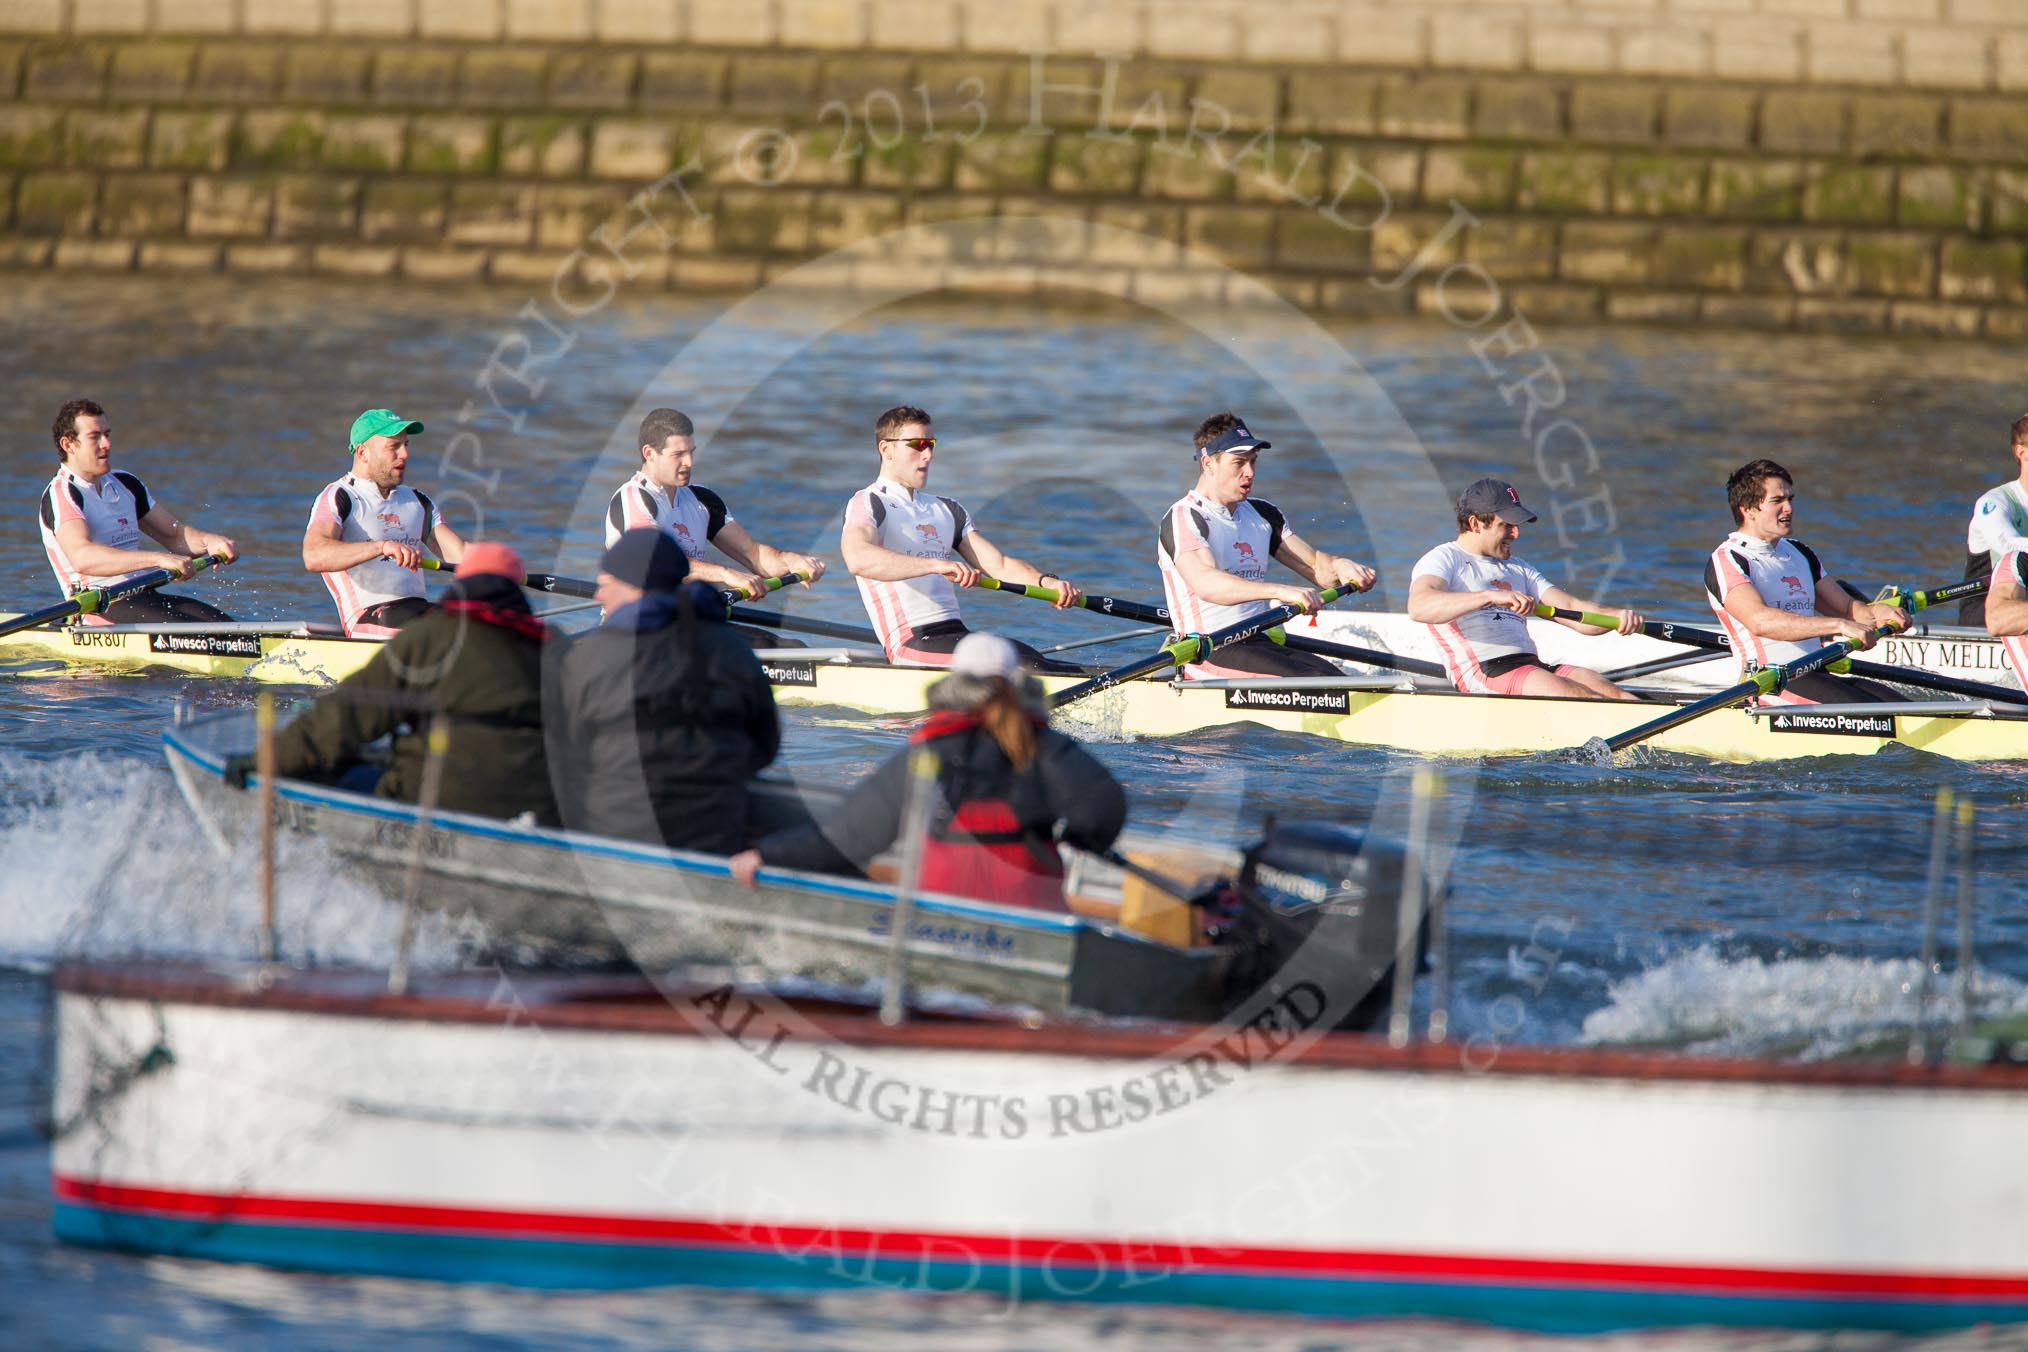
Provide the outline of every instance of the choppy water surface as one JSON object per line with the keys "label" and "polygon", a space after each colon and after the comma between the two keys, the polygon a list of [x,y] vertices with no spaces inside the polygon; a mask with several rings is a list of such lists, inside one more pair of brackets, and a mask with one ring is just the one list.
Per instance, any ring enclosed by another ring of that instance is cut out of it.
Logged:
{"label": "choppy water surface", "polygon": [[[1702,558],[1728,528],[1722,480],[1733,465],[1768,454],[1798,474],[1802,537],[1859,586],[1954,580],[1970,501],[2011,472],[2005,426],[2020,410],[2017,354],[1958,345],[1736,335],[1554,330],[1526,357],[1479,356],[1469,333],[1426,322],[1317,331],[1283,322],[966,302],[812,322],[810,310],[618,302],[558,336],[515,320],[523,298],[497,292],[18,278],[0,368],[11,394],[0,493],[16,512],[0,543],[0,609],[56,599],[31,516],[54,462],[47,422],[63,399],[86,393],[110,408],[117,460],[190,519],[236,536],[248,559],[191,588],[246,618],[329,618],[329,601],[296,557],[311,498],[347,465],[343,432],[359,408],[386,404],[427,422],[409,474],[466,529],[520,543],[534,568],[589,572],[606,495],[624,477],[640,406],[683,406],[707,429],[698,472],[764,540],[832,555],[843,501],[874,476],[871,419],[894,402],[929,407],[941,439],[932,486],[964,500],[996,543],[1102,591],[1154,598],[1153,515],[1192,482],[1188,435],[1203,414],[1232,406],[1272,442],[1258,486],[1312,541],[1378,563],[1384,587],[1363,605],[1399,609],[1414,555],[1451,535],[1444,493],[1488,472],[1512,478],[1543,515],[1519,551],[1565,585],[1664,614],[1697,615]],[[318,1278],[72,1252],[48,1242],[45,1149],[30,1130],[45,966],[66,952],[244,953],[251,924],[245,862],[214,859],[161,770],[156,739],[176,699],[243,700],[246,692],[173,677],[93,674],[17,662],[0,667],[0,963],[17,971],[0,988],[0,1284],[38,1295],[0,1306],[7,1345],[133,1347],[151,1330],[177,1346],[349,1346],[406,1337],[438,1346],[922,1347],[1193,1346],[1529,1347],[1556,1341],[1415,1325],[1334,1325],[1189,1312],[984,1307],[876,1291],[817,1297],[668,1292],[573,1297]],[[1511,1038],[1827,1055],[1911,1022],[1931,794],[1945,784],[1980,800],[1976,1009],[1995,1014],[2028,1002],[2028,909],[2021,906],[2028,780],[2018,768],[1959,766],[1913,753],[1735,768],[1640,752],[1606,768],[1547,757],[1453,770],[1455,1025]],[[1407,759],[1261,731],[1227,729],[1178,742],[1101,741],[1096,751],[1131,788],[1137,821],[1199,836],[1243,837],[1268,812],[1339,817],[1398,810]],[[288,951],[324,962],[382,960],[393,928],[380,901],[304,853],[285,860],[282,905]],[[893,746],[900,724],[790,710],[786,767],[837,782]],[[1045,646],[1097,635],[1109,621],[982,594],[967,614]],[[841,574],[791,603],[804,613],[860,623],[856,595]],[[1642,1344],[1804,1348],[1812,1338],[1676,1334]],[[1548,364],[1567,394],[1531,415],[1516,379]],[[1119,661],[1146,649],[1145,637],[1089,651]],[[2003,1332],[1938,1345],[2028,1346]]]}

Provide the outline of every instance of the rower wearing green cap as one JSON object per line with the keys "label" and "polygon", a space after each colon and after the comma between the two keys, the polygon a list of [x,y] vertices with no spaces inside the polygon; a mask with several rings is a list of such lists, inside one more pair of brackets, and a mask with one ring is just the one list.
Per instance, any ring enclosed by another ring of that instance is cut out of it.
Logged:
{"label": "rower wearing green cap", "polygon": [[351,636],[387,637],[430,610],[419,565],[425,548],[447,563],[457,564],[466,547],[428,496],[404,483],[410,436],[425,432],[424,424],[381,407],[363,412],[350,424],[351,471],[325,487],[315,501],[302,544],[305,569],[322,575],[338,607],[344,631]]}

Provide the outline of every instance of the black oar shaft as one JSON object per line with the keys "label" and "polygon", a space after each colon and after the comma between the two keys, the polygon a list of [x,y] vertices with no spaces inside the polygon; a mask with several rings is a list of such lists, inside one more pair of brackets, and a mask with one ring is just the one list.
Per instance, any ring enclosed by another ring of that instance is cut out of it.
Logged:
{"label": "black oar shaft", "polygon": [[728,608],[729,618],[738,623],[780,630],[791,630],[858,643],[879,646],[879,636],[869,629],[797,616],[791,616],[734,605]]}
{"label": "black oar shaft", "polygon": [[[1056,693],[1050,700],[1051,708],[1058,708],[1119,684],[1174,666],[1179,667],[1202,660],[1216,650],[1270,631],[1304,611],[1301,607],[1284,604],[1273,607],[1249,619],[1207,635],[1193,634],[1181,637],[1150,656],[1099,675]],[[1327,589],[1319,594],[1321,602],[1327,604],[1345,593],[1338,589]]]}
{"label": "black oar shaft", "polygon": [[[28,614],[19,616],[0,625],[0,637],[81,614],[101,613],[109,604],[130,595],[184,579],[170,569],[154,569],[103,587],[78,592],[68,601]],[[195,557],[189,576],[225,562],[219,556],[207,554]]]}

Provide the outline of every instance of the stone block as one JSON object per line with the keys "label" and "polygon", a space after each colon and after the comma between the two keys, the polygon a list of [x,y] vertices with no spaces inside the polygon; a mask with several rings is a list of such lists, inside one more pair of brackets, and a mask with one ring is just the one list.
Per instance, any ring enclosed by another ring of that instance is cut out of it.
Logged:
{"label": "stone block", "polygon": [[385,278],[395,275],[399,261],[399,249],[395,246],[379,246],[348,243],[325,242],[312,246],[311,264],[313,271],[329,275],[362,278]]}
{"label": "stone block", "polygon": [[803,253],[809,248],[810,195],[802,192],[734,189],[723,193],[714,221],[717,247],[724,252],[762,256],[784,253]]}
{"label": "stone block", "polygon": [[1655,245],[1649,281],[1665,287],[1736,291],[1744,284],[1746,233],[1741,227],[1700,226],[1666,226],[1661,229]]}
{"label": "stone block", "polygon": [[40,268],[48,265],[54,251],[55,240],[50,238],[17,237],[0,236],[0,268]]}
{"label": "stone block", "polygon": [[446,192],[441,184],[405,179],[378,181],[368,185],[361,211],[361,236],[368,241],[433,242],[442,238],[446,214]]}
{"label": "stone block", "polygon": [[82,34],[140,34],[148,31],[149,0],[72,0],[71,32]]}
{"label": "stone block", "polygon": [[695,52],[647,53],[641,61],[639,98],[642,109],[673,109],[691,111],[710,111],[723,107],[730,60],[722,55]]}
{"label": "stone block", "polygon": [[1801,162],[1790,160],[1752,160],[1716,159],[1710,165],[1707,203],[1710,214],[1722,218],[1768,221],[1790,221],[1800,217],[1805,174]]}
{"label": "stone block", "polygon": [[276,186],[274,232],[279,237],[321,237],[352,236],[357,230],[361,189],[359,180],[318,175],[284,175],[278,179]]}
{"label": "stone block", "polygon": [[1653,226],[1615,223],[1571,222],[1564,227],[1559,256],[1559,276],[1566,280],[1619,285],[1647,283],[1655,253],[1656,232]]}
{"label": "stone block", "polygon": [[1500,280],[1541,279],[1554,276],[1557,262],[1557,227],[1551,222],[1495,218],[1484,220],[1469,232],[1468,256]]}
{"label": "stone block", "polygon": [[1093,230],[1089,263],[1156,268],[1173,267],[1181,264],[1180,242],[1185,212],[1173,207],[1138,204],[1101,204],[1092,211]]}
{"label": "stone block", "polygon": [[959,0],[965,48],[982,52],[1023,53],[1050,49],[1052,41],[1051,22],[1052,7],[1047,0]]}
{"label": "stone block", "polygon": [[1856,232],[1847,240],[1847,272],[1854,292],[1867,295],[1903,297],[1925,297],[1931,295],[1935,286],[1938,247],[1933,236],[1923,234],[1876,232]]}
{"label": "stone block", "polygon": [[919,190],[935,190],[949,185],[956,144],[946,141],[927,143],[920,138],[904,137],[885,147],[866,145],[860,162],[861,182],[869,188],[911,188]]}
{"label": "stone block", "polygon": [[608,186],[546,185],[537,189],[533,209],[533,243],[544,248],[573,249],[581,246],[598,227],[620,214],[629,195],[623,188]]}
{"label": "stone block", "polygon": [[1116,54],[1130,56],[1147,50],[1141,6],[1128,4],[1103,5],[1058,3],[1055,13],[1055,47],[1063,52],[1077,54]]}
{"label": "stone block", "polygon": [[1272,257],[1296,266],[1317,265],[1304,256],[1304,242],[1299,237],[1294,243],[1294,256],[1279,254],[1276,242],[1276,212],[1267,207],[1208,206],[1191,208],[1185,215],[1185,244],[1191,250],[1227,266],[1251,271],[1266,266]]}
{"label": "stone block", "polygon": [[505,249],[493,251],[486,260],[486,274],[492,282],[531,286],[551,285],[561,278],[567,280],[574,274],[576,261],[570,253],[558,251]]}
{"label": "stone block", "polygon": [[120,46],[113,52],[109,90],[110,97],[117,101],[138,103],[181,100],[189,87],[197,50],[191,44],[164,42],[139,42]]}
{"label": "stone block", "polygon": [[308,271],[311,247],[305,244],[262,242],[233,242],[224,246],[223,265],[227,271],[257,273],[283,273]]}
{"label": "stone block", "polygon": [[1231,5],[1219,3],[1194,4],[1186,0],[1170,0],[1166,3],[1149,6],[1146,12],[1146,50],[1155,56],[1229,62],[1241,49],[1241,30],[1247,23]]}
{"label": "stone block", "polygon": [[849,49],[863,47],[867,42],[868,18],[864,0],[777,0],[778,41],[782,46],[804,49]]}
{"label": "stone block", "polygon": [[1600,84],[1578,84],[1571,90],[1571,134],[1576,141],[1612,145],[1647,144],[1655,141],[1661,91],[1652,84]]}
{"label": "stone block", "polygon": [[67,102],[96,101],[104,96],[111,57],[110,49],[102,46],[71,42],[31,48],[26,61],[24,92],[28,99]]}
{"label": "stone block", "polygon": [[1187,269],[1175,272],[1141,271],[1132,278],[1132,299],[1141,305],[1175,314],[1228,305],[1229,274],[1201,269]]}
{"label": "stone block", "polygon": [[1041,186],[1047,169],[1051,139],[1014,132],[987,134],[960,149],[953,183],[959,191],[1007,191],[1031,190]]}
{"label": "stone block", "polygon": [[233,0],[155,0],[155,27],[157,31],[167,33],[231,33],[238,22],[237,7]]}
{"label": "stone block", "polygon": [[632,119],[602,119],[594,126],[590,157],[590,173],[596,178],[653,180],[668,172],[676,163],[677,137],[675,128],[667,122]]}
{"label": "stone block", "polygon": [[871,6],[868,38],[874,48],[890,50],[956,51],[960,45],[959,5],[954,0],[876,0]]}
{"label": "stone block", "polygon": [[766,47],[777,42],[778,34],[774,5],[754,3],[750,0],[691,0],[688,17],[688,35],[692,43],[711,46]]}
{"label": "stone block", "polygon": [[381,49],[373,63],[373,100],[384,105],[424,108],[449,106],[454,100],[458,85],[459,56],[456,51],[444,48],[402,46]]}
{"label": "stone block", "polygon": [[1373,284],[1372,278],[1326,278],[1317,280],[1314,308],[1327,314],[1372,317],[1404,315],[1413,311],[1414,298],[1405,287],[1391,292]]}
{"label": "stone block", "polygon": [[1752,92],[1720,86],[1680,85],[1669,87],[1664,96],[1662,118],[1663,139],[1675,147],[1742,151],[1751,144],[1758,97]]}
{"label": "stone block", "polygon": [[819,67],[815,60],[805,57],[748,56],[731,63],[728,87],[729,104],[734,111],[749,114],[794,117],[809,116],[814,110],[814,90]]}
{"label": "stone block", "polygon": [[1528,63],[1533,70],[1549,73],[1584,74],[1605,74],[1615,70],[1612,30],[1602,24],[1554,22],[1538,16],[1530,26],[1528,37]]}
{"label": "stone block", "polygon": [[286,98],[297,102],[350,105],[362,104],[367,100],[371,70],[371,53],[368,49],[321,44],[314,48],[293,48],[286,54],[283,71],[283,86]]}
{"label": "stone block", "polygon": [[1215,105],[1227,114],[1233,127],[1238,130],[1254,130],[1276,126],[1280,115],[1281,81],[1273,72],[1255,70],[1212,69],[1198,80],[1194,97],[1203,102]]}
{"label": "stone block", "polygon": [[1856,95],[1851,102],[1851,153],[1862,158],[1875,156],[1929,158],[1940,153],[1944,100],[1917,95]]}
{"label": "stone block", "polygon": [[1751,237],[1748,247],[1746,290],[1762,292],[1793,292],[1804,295],[1841,295],[1850,290],[1843,235],[1835,231],[1805,229],[1761,232]]}
{"label": "stone block", "polygon": [[1382,273],[1392,277],[1420,258],[1425,264],[1440,265],[1461,260],[1462,247],[1456,235],[1440,246],[1436,245],[1449,221],[1448,214],[1398,212],[1374,225],[1368,233],[1370,266]]}
{"label": "stone block", "polygon": [[1796,301],[1790,297],[1745,295],[1741,296],[1710,295],[1700,299],[1699,317],[1707,322],[1728,327],[1760,329],[1787,329],[1793,324]]}
{"label": "stone block", "polygon": [[1271,22],[1241,20],[1239,37],[1240,41],[1239,56],[1248,63],[1280,67],[1290,64],[1307,64],[1330,59],[1334,49],[1335,35],[1330,15],[1323,8],[1307,9],[1292,5],[1278,6]]}
{"label": "stone block", "polygon": [[1956,156],[2018,164],[2028,161],[2028,103],[2018,98],[1951,99],[1948,116],[1950,150]]}
{"label": "stone block", "polygon": [[199,50],[194,87],[207,102],[267,103],[274,99],[280,87],[282,53],[280,48],[261,45],[234,44],[230,45],[207,45]]}
{"label": "stone block", "polygon": [[1976,171],[1934,165],[1904,168],[1900,171],[1897,219],[1903,226],[1927,226],[1975,232],[1979,229],[1981,212],[1981,191]]}
{"label": "stone block", "polygon": [[433,283],[452,283],[475,282],[486,274],[492,255],[484,248],[433,247],[428,245],[412,244],[399,248],[399,267],[402,275],[414,281]]}
{"label": "stone block", "polygon": [[1291,209],[1280,212],[1274,222],[1273,257],[1279,267],[1332,272],[1355,270],[1365,266],[1372,255],[1371,231],[1349,229],[1319,213],[1301,209]]}
{"label": "stone block", "polygon": [[1564,133],[1563,95],[1559,86],[1544,81],[1488,80],[1478,85],[1472,120],[1472,132],[1475,137],[1490,139],[1510,139],[1551,142],[1560,139]]}
{"label": "stone block", "polygon": [[2028,303],[2028,285],[2023,285],[2024,245],[2018,241],[1976,240],[1945,240],[1942,246],[1938,289],[1943,299],[2018,304]]}
{"label": "stone block", "polygon": [[[1232,160],[1230,178],[1234,195],[1241,200],[1312,203],[1325,199],[1335,180],[1330,173],[1330,154],[1316,142],[1294,137],[1262,146]],[[1154,177],[1154,162],[1177,158],[1156,154],[1144,176],[1144,184]],[[1198,160],[1185,158],[1183,164],[1196,164]]]}
{"label": "stone block", "polygon": [[526,117],[503,119],[499,133],[499,159],[501,172],[511,176],[550,178],[575,177],[584,170],[588,138],[583,123],[556,117]]}
{"label": "stone block", "polygon": [[54,166],[60,162],[63,152],[61,114],[50,108],[0,105],[0,168],[33,168]]}
{"label": "stone block", "polygon": [[486,41],[501,36],[503,20],[502,0],[418,0],[418,29],[424,38],[453,38]]}
{"label": "stone block", "polygon": [[1860,25],[1842,19],[1810,25],[1805,36],[1805,63],[1808,80],[1822,84],[1889,86],[1899,82],[1898,30],[1890,25]]}
{"label": "stone block", "polygon": [[63,238],[56,241],[51,261],[54,267],[102,273],[132,270],[137,245],[132,240]]}
{"label": "stone block", "polygon": [[321,160],[327,124],[324,114],[310,111],[285,111],[251,110],[241,115],[235,139],[234,164],[245,169],[287,169],[313,166]]}
{"label": "stone block", "polygon": [[2020,342],[2028,339],[2028,309],[1989,306],[1982,307],[1983,323],[1981,332],[1987,338],[1999,341]]}
{"label": "stone block", "polygon": [[1053,152],[1047,180],[1051,192],[1081,196],[1133,196],[1137,190],[1144,147],[1139,141],[1111,142],[1078,137],[1060,138]]}
{"label": "stone block", "polygon": [[408,172],[434,174],[485,174],[493,171],[497,162],[494,125],[489,119],[454,115],[421,115],[411,121],[408,134],[406,164]]}
{"label": "stone block", "polygon": [[1644,324],[1679,324],[1693,322],[1698,318],[1701,298],[1697,294],[1677,292],[1636,292],[1632,293],[1608,293],[1604,298],[1606,318],[1620,322]]}
{"label": "stone block", "polygon": [[1533,323],[1588,322],[1601,313],[1603,293],[1597,287],[1564,283],[1537,283],[1519,283],[1510,288],[1509,299],[1515,313],[1524,315]]}
{"label": "stone block", "polygon": [[[1104,109],[1107,84],[1106,67],[1100,63],[1051,56],[1039,77],[1031,66],[1025,64],[1015,69],[1008,93],[1009,112],[1019,109],[1027,124],[1039,122],[1057,131],[1095,125]],[[1115,93],[1120,80],[1116,72],[1111,81]]]}
{"label": "stone block", "polygon": [[809,245],[814,250],[827,252],[881,237],[901,228],[903,213],[900,199],[890,194],[874,193],[827,193],[817,199],[810,214]]}
{"label": "stone block", "polygon": [[1429,50],[1428,17],[1418,7],[1354,4],[1343,7],[1338,13],[1336,58],[1339,64],[1393,67],[1421,67],[1427,63]]}
{"label": "stone block", "polygon": [[331,168],[372,173],[392,173],[402,166],[408,119],[397,115],[331,114],[326,121],[322,155],[325,164]]}
{"label": "stone block", "polygon": [[74,167],[113,169],[138,168],[144,161],[148,114],[144,109],[116,113],[76,110],[66,115],[65,126],[65,162]]}
{"label": "stone block", "polygon": [[1465,80],[1444,76],[1385,77],[1380,84],[1378,126],[1383,135],[1412,137],[1418,139],[1461,139],[1468,133],[1470,86]]}
{"label": "stone block", "polygon": [[1941,17],[1942,0],[1855,0],[1856,15],[1861,19],[1903,21],[1933,21]]}
{"label": "stone block", "polygon": [[2028,4],[2021,0],[1944,0],[1948,18],[1959,23],[2018,27],[2028,24]]}
{"label": "stone block", "polygon": [[541,52],[510,49],[478,49],[466,54],[463,64],[459,98],[465,105],[474,107],[539,108],[544,102],[547,59]]}
{"label": "stone block", "polygon": [[162,111],[155,114],[150,134],[148,163],[154,168],[211,171],[223,169],[229,161],[233,136],[233,117],[227,113]]}
{"label": "stone block", "polygon": [[1821,168],[1811,176],[1804,189],[1803,218],[1813,222],[1849,224],[1885,224],[1893,221],[1896,195],[1893,172],[1889,169],[1847,165]]}
{"label": "stone block", "polygon": [[1795,303],[1794,326],[1802,331],[1854,335],[1868,335],[1885,331],[1889,304],[1884,301],[1845,299],[1803,298]]}
{"label": "stone block", "polygon": [[222,246],[214,243],[150,240],[139,243],[137,265],[143,271],[186,272],[208,272],[217,270],[222,256]]}
{"label": "stone block", "polygon": [[[338,0],[330,6],[330,32],[340,35],[399,38],[412,36],[416,30],[416,6],[429,4],[431,0]],[[261,0],[251,0],[256,6]]]}
{"label": "stone block", "polygon": [[1707,73],[1711,59],[1706,28],[1701,25],[1645,21],[1622,31],[1617,70],[1620,74],[1686,77],[1696,77]]}
{"label": "stone block", "polygon": [[1803,30],[1801,24],[1736,20],[1717,25],[1713,29],[1712,74],[1721,79],[1794,83],[1800,80],[1803,72]]}
{"label": "stone block", "polygon": [[[854,123],[872,123],[876,114],[884,130],[898,123],[915,129],[923,120],[921,99],[912,87],[917,83],[909,58],[854,56],[835,57],[824,62],[819,75],[815,98],[819,108],[834,103],[842,104]],[[928,65],[922,83],[927,86],[937,67]],[[835,121],[840,115],[834,108],[825,115]]]}
{"label": "stone block", "polygon": [[787,133],[777,128],[754,129],[752,133],[765,139],[765,152],[758,142],[739,155],[732,166],[738,180],[761,185],[785,184],[841,187],[856,184],[868,139],[848,132],[833,120],[816,126]]}
{"label": "stone block", "polygon": [[1604,215],[1609,209],[1612,162],[1604,153],[1554,150],[1528,153],[1521,162],[1518,203],[1524,208],[1556,214]]}
{"label": "stone block", "polygon": [[492,183],[466,183],[453,186],[446,223],[446,237],[453,244],[473,245],[526,246],[534,236],[536,188]]}
{"label": "stone block", "polygon": [[1975,306],[1955,306],[1916,301],[1897,301],[1890,305],[1889,320],[1890,332],[1931,337],[1964,338],[1976,337],[1980,332],[1981,310]]}
{"label": "stone block", "polygon": [[682,36],[681,7],[679,0],[599,0],[594,17],[596,37],[604,43],[673,43]]}
{"label": "stone block", "polygon": [[570,41],[592,37],[592,11],[595,7],[594,0],[505,0],[503,16],[507,39]]}
{"label": "stone block", "polygon": [[200,237],[241,237],[266,235],[269,231],[275,193],[272,182],[264,178],[234,178],[201,176],[190,182],[187,224],[189,235]]}
{"label": "stone block", "polygon": [[1998,89],[2017,92],[2028,88],[2028,32],[2001,32],[1995,39],[1995,61]]}
{"label": "stone block", "polygon": [[1421,195],[1426,203],[1434,205],[1455,202],[1471,208],[1501,208],[1513,202],[1519,154],[1511,149],[1485,146],[1472,146],[1456,148],[1433,148],[1425,152]]}
{"label": "stone block", "polygon": [[125,236],[169,235],[180,234],[184,227],[185,189],[181,176],[165,174],[123,174],[108,177],[102,186],[97,225],[101,232]]}
{"label": "stone block", "polygon": [[1762,106],[1760,143],[1763,150],[1778,153],[1842,154],[1846,146],[1847,99],[1842,95],[1816,92],[1772,91],[1765,96]]}
{"label": "stone block", "polygon": [[326,21],[324,0],[261,0],[245,5],[241,31],[249,34],[272,35],[314,35],[324,32]]}
{"label": "stone block", "polygon": [[15,229],[22,233],[36,235],[88,235],[94,223],[98,185],[97,176],[83,173],[31,173],[21,177],[15,196]]}
{"label": "stone block", "polygon": [[760,286],[764,270],[762,262],[757,259],[699,257],[672,260],[668,281],[672,290],[701,294],[751,291]]}
{"label": "stone block", "polygon": [[23,65],[29,49],[29,43],[0,39],[0,100],[10,100],[16,97],[20,90]]}
{"label": "stone block", "polygon": [[2028,234],[2028,172],[2009,169],[1993,169],[1987,175],[1988,228],[1995,233],[2012,235]]}
{"label": "stone block", "polygon": [[1958,89],[1983,89],[1991,86],[1992,37],[1985,29],[1946,27],[1909,27],[1902,32],[1902,80],[1910,86]]}
{"label": "stone block", "polygon": [[625,109],[632,102],[640,59],[632,53],[591,50],[559,55],[551,63],[549,81],[549,102],[552,107],[578,109]]}
{"label": "stone block", "polygon": [[1702,214],[1708,165],[1703,158],[1665,155],[1621,155],[1614,158],[1612,170],[1612,208],[1615,214],[1678,217]]}
{"label": "stone block", "polygon": [[1519,16],[1476,8],[1432,12],[1429,31],[1432,64],[1445,69],[1516,70],[1521,67],[1525,48],[1523,23]]}
{"label": "stone block", "polygon": [[1287,83],[1288,104],[1286,124],[1291,130],[1335,134],[1372,134],[1378,127],[1379,82],[1372,77],[1333,71],[1298,71],[1290,73]]}

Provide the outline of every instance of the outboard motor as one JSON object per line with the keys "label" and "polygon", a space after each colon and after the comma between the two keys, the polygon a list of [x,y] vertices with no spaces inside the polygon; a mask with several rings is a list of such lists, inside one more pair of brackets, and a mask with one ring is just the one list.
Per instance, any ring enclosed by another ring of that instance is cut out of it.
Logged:
{"label": "outboard motor", "polygon": [[[1239,882],[1238,914],[1220,940],[1236,948],[1227,989],[1228,1009],[1237,1008],[1264,989],[1271,998],[1283,998],[1303,986],[1307,1007],[1322,1004],[1317,1016],[1339,1031],[1369,1030],[1387,1014],[1393,997],[1404,850],[1398,842],[1372,838],[1356,828],[1324,823],[1276,823],[1270,820],[1263,839],[1247,850]],[[1423,968],[1428,936],[1426,913],[1414,946],[1416,971]]]}

